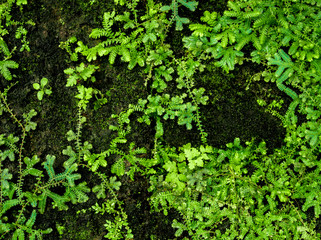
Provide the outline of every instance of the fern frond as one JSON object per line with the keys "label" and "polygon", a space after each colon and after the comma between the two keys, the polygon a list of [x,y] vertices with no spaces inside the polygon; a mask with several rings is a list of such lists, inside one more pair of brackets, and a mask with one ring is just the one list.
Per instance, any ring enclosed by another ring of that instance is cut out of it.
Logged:
{"label": "fern frond", "polygon": [[32,212],[30,217],[26,223],[26,227],[31,228],[32,228],[36,220],[36,217],[37,213],[35,209],[32,211]]}
{"label": "fern frond", "polygon": [[118,176],[123,176],[125,172],[125,169],[124,158],[121,158],[118,160],[112,165],[111,172],[117,175]]}
{"label": "fern frond", "polygon": [[2,51],[7,57],[10,56],[10,52],[8,47],[5,41],[1,38],[0,39],[0,48]]}
{"label": "fern frond", "polygon": [[11,208],[19,204],[19,200],[17,199],[10,199],[12,200],[7,200],[2,204],[1,215],[2,215]]}
{"label": "fern frond", "polygon": [[47,172],[47,173],[49,177],[49,179],[53,179],[55,176],[55,172],[53,166],[55,160],[55,156],[49,155],[47,155],[46,158],[47,161],[42,164]]}
{"label": "fern frond", "polygon": [[266,11],[254,21],[253,26],[254,29],[258,29],[263,26],[268,25],[266,26],[271,26],[276,20],[275,16],[271,14],[271,11],[267,11],[269,10]]}
{"label": "fern frond", "polygon": [[17,228],[13,234],[12,236],[12,240],[25,240],[25,234],[23,230],[19,228]]}
{"label": "fern frond", "polygon": [[61,210],[68,210],[68,206],[65,203],[69,200],[68,197],[64,196],[60,196],[59,194],[52,192],[48,190],[45,190],[44,192],[46,196],[50,197],[57,205],[58,209]]}
{"label": "fern frond", "polygon": [[261,45],[263,45],[266,41],[268,33],[269,33],[270,27],[269,25],[264,25],[261,31],[260,32],[259,40]]}
{"label": "fern frond", "polygon": [[180,3],[191,11],[195,11],[198,4],[199,3],[195,1],[191,1],[187,2],[186,0],[178,0],[179,4]]}
{"label": "fern frond", "polygon": [[277,21],[283,28],[288,29],[289,27],[289,23],[285,16],[284,15],[282,10],[279,10],[277,16]]}
{"label": "fern frond", "polygon": [[93,29],[89,36],[90,37],[96,39],[103,37],[107,37],[112,39],[113,37],[113,33],[111,29],[106,29],[97,28]]}
{"label": "fern frond", "polygon": [[210,31],[211,31],[212,27],[207,26],[203,24],[190,24],[189,27],[191,31],[193,31],[192,35],[195,36],[201,37],[206,36],[207,36]]}
{"label": "fern frond", "polygon": [[168,191],[166,192],[159,192],[154,194],[151,198],[151,206],[153,206],[158,212],[159,210],[159,205],[160,205],[165,215],[165,217],[168,213],[167,209],[169,209],[175,200],[175,196],[174,196],[173,192]]}
{"label": "fern frond", "polygon": [[11,79],[12,81],[12,75],[9,69],[10,68],[15,69],[19,67],[19,64],[14,61],[10,60],[5,60],[7,61],[0,61],[0,72],[6,80],[10,81]]}
{"label": "fern frond", "polygon": [[252,37],[252,35],[243,35],[241,36],[239,41],[235,47],[236,50],[239,51],[248,43],[251,41]]}
{"label": "fern frond", "polygon": [[262,14],[262,10],[255,10],[250,12],[246,12],[243,14],[243,18],[247,19],[254,18],[255,18],[261,15]]}
{"label": "fern frond", "polygon": [[110,64],[114,64],[115,60],[117,56],[117,54],[118,48],[116,47],[111,47],[110,49],[109,58],[109,62]]}
{"label": "fern frond", "polygon": [[90,192],[90,187],[89,189],[86,185],[88,184],[86,182],[82,182],[76,186],[67,188],[67,190],[65,194],[65,196],[68,196],[73,204],[86,202],[89,198],[86,193]]}

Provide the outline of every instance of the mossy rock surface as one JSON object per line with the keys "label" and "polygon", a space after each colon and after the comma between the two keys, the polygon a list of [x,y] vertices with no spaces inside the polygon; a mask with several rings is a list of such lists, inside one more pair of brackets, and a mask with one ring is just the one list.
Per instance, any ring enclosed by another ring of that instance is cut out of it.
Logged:
{"label": "mossy rock surface", "polygon": [[[70,129],[76,130],[77,117],[76,101],[73,90],[65,87],[67,81],[63,70],[70,67],[69,55],[58,45],[73,35],[85,42],[89,40],[88,35],[93,28],[99,26],[103,12],[113,10],[113,5],[107,1],[99,7],[80,0],[67,1],[40,0],[42,1],[31,1],[24,9],[24,18],[33,20],[36,24],[28,29],[31,52],[18,53],[13,60],[19,62],[21,69],[14,72],[19,82],[8,95],[8,101],[13,110],[18,116],[34,108],[39,113],[34,119],[37,124],[37,129],[29,134],[24,150],[43,159],[48,154],[57,155],[57,171],[62,170],[61,164],[65,159],[61,153],[69,144],[65,136]],[[241,71],[242,67],[254,73],[249,66],[242,66],[227,74],[212,68],[210,64],[207,69],[195,77],[196,87],[204,87],[209,98],[209,104],[200,108],[203,126],[208,134],[208,143],[216,147],[221,147],[238,136],[245,142],[255,138],[259,141],[264,139],[272,149],[281,145],[284,133],[278,120],[265,113],[257,104],[253,93],[260,94],[260,89],[246,91],[244,84],[249,75]],[[100,69],[96,74],[97,81],[92,85],[103,92],[110,91],[108,103],[95,112],[92,103],[83,115],[88,119],[83,128],[82,138],[92,143],[95,151],[99,152],[106,148],[114,136],[107,126],[114,121],[110,116],[121,112],[140,98],[146,98],[150,92],[144,85],[143,74],[139,69],[130,72],[126,66],[120,62],[113,66],[102,60],[99,60]],[[123,176],[119,197],[125,204],[125,209],[129,217],[129,222],[136,239],[148,239],[153,235],[157,239],[174,239],[174,231],[171,226],[172,220],[181,216],[176,212],[171,212],[166,217],[161,213],[151,213],[148,201],[150,194],[147,190],[149,184],[145,176],[139,176],[133,181]],[[90,201],[77,205],[69,205],[69,211],[59,212],[48,205],[44,215],[38,217],[36,225],[41,228],[51,227],[55,230],[45,239],[103,239],[105,218],[92,212],[78,213],[81,209],[86,209],[96,202],[94,194],[90,194]],[[176,121],[170,121],[164,124],[165,134],[164,141],[173,146],[181,146],[189,142],[195,145],[201,144],[199,133],[195,126],[191,131],[187,131],[185,126],[177,126]],[[135,141],[138,146],[146,147],[150,152],[153,145],[154,129],[134,121],[128,142]],[[32,87],[33,82],[39,82],[42,77],[48,78],[53,94],[45,98],[40,104]],[[216,8],[222,12],[226,6],[226,1],[200,1],[200,12]],[[20,133],[18,128],[5,116],[1,116],[1,133]],[[183,33],[174,33],[171,44],[174,50],[182,49],[180,39]],[[87,181],[89,186],[93,185],[97,179],[80,170],[82,181]],[[20,9],[13,9],[13,17],[20,16]],[[64,227],[62,236],[57,229],[57,224]],[[9,46],[15,46],[15,41],[9,42]]]}

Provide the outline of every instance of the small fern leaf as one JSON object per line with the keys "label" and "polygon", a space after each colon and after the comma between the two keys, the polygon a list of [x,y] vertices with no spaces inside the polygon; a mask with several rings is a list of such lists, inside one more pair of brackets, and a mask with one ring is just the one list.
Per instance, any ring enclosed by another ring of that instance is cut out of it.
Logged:
{"label": "small fern leaf", "polygon": [[130,62],[131,58],[130,52],[129,51],[127,47],[126,49],[125,45],[123,48],[122,46],[119,53],[122,55],[122,59],[126,62]]}
{"label": "small fern leaf", "polygon": [[32,212],[31,216],[30,217],[26,223],[26,225],[28,228],[32,228],[34,224],[36,219],[36,214],[37,216],[35,208]]}
{"label": "small fern leaf", "polygon": [[245,36],[243,35],[238,43],[235,48],[237,51],[240,51],[245,45],[251,41],[252,36],[250,35],[245,35]]}
{"label": "small fern leaf", "polygon": [[118,176],[123,176],[125,172],[125,166],[123,158],[121,158],[113,164],[111,169],[112,170],[110,171]]}
{"label": "small fern leaf", "polygon": [[9,48],[8,47],[4,40],[1,38],[0,39],[0,48],[4,54],[8,57],[10,54]]}
{"label": "small fern leaf", "polygon": [[112,49],[111,47],[111,52],[109,54],[109,62],[110,64],[114,64],[117,54],[116,48],[114,46]]}
{"label": "small fern leaf", "polygon": [[12,240],[25,240],[25,234],[23,230],[19,228],[13,233],[12,238]]}
{"label": "small fern leaf", "polygon": [[46,158],[47,161],[43,163],[42,164],[47,172],[47,173],[49,177],[49,179],[53,179],[55,176],[55,172],[53,166],[55,160],[55,156],[49,155],[47,155]]}
{"label": "small fern leaf", "polygon": [[10,81],[13,78],[11,73],[9,69],[10,68],[15,69],[19,67],[19,64],[14,61],[10,60],[5,60],[7,61],[0,61],[0,72],[6,80]]}
{"label": "small fern leaf", "polygon": [[2,215],[11,208],[19,204],[19,200],[17,199],[13,199],[11,200],[7,200],[3,203],[1,211],[1,215]]}
{"label": "small fern leaf", "polygon": [[187,2],[186,0],[178,0],[178,2],[182,4],[182,5],[186,7],[191,11],[195,11],[198,4],[199,3],[195,1],[191,1]]}
{"label": "small fern leaf", "polygon": [[103,184],[97,185],[94,187],[93,186],[92,192],[93,190],[94,194],[95,192],[98,199],[103,198],[103,199],[106,198],[105,188],[106,187]]}

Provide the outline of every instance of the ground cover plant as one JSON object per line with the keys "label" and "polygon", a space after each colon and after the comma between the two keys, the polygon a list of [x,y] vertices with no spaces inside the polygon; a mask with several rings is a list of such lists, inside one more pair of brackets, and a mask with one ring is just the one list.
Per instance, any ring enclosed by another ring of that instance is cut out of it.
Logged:
{"label": "ground cover plant", "polygon": [[262,239],[320,239],[321,189],[320,143],[321,63],[320,57],[321,1],[307,0],[263,0],[205,1],[171,0],[57,1],[5,0],[0,3],[0,120],[0,173],[1,179],[0,202],[0,239]]}

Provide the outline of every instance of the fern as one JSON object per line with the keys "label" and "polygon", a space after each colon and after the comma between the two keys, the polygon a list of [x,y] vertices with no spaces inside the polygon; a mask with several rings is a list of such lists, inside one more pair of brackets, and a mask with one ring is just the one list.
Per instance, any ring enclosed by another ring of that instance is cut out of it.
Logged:
{"label": "fern", "polygon": [[36,220],[37,213],[36,210],[33,210],[30,216],[30,217],[26,223],[25,226],[29,228],[33,228],[32,227],[34,224]]}
{"label": "fern", "polygon": [[8,210],[17,205],[20,203],[18,199],[10,199],[12,200],[7,200],[2,204],[1,215],[5,214]]}
{"label": "fern", "polygon": [[175,22],[176,20],[176,30],[181,31],[183,28],[183,24],[185,24],[189,23],[189,19],[187,18],[183,18],[178,15],[178,3],[180,3],[191,11],[195,11],[196,8],[198,4],[199,3],[195,1],[191,1],[187,2],[186,0],[173,0],[171,4],[172,5],[166,5],[161,8],[162,11],[167,11],[171,10],[172,12],[172,18]]}
{"label": "fern", "polygon": [[7,57],[9,57],[11,53],[10,52],[8,47],[5,41],[0,37],[0,48],[2,51],[6,56]]}
{"label": "fern", "polygon": [[64,196],[68,196],[73,204],[86,202],[89,198],[86,194],[86,193],[90,192],[90,187],[89,189],[86,185],[86,182],[83,182],[79,184],[78,185],[67,188],[66,192]]}
{"label": "fern", "polygon": [[118,176],[123,176],[125,173],[125,166],[123,158],[118,159],[112,166],[111,171],[111,172],[116,174]]}
{"label": "fern", "polygon": [[19,67],[19,64],[14,61],[10,60],[6,60],[4,61],[0,61],[0,72],[5,79],[9,81],[12,80],[13,77],[9,69],[10,68],[15,69]]}
{"label": "fern", "polygon": [[114,39],[116,36],[112,30],[111,27],[113,26],[114,22],[113,20],[115,16],[115,11],[111,12],[105,12],[103,16],[103,20],[102,25],[103,25],[103,29],[99,28],[93,29],[90,35],[89,36],[96,39],[98,38],[105,37],[112,39]]}

